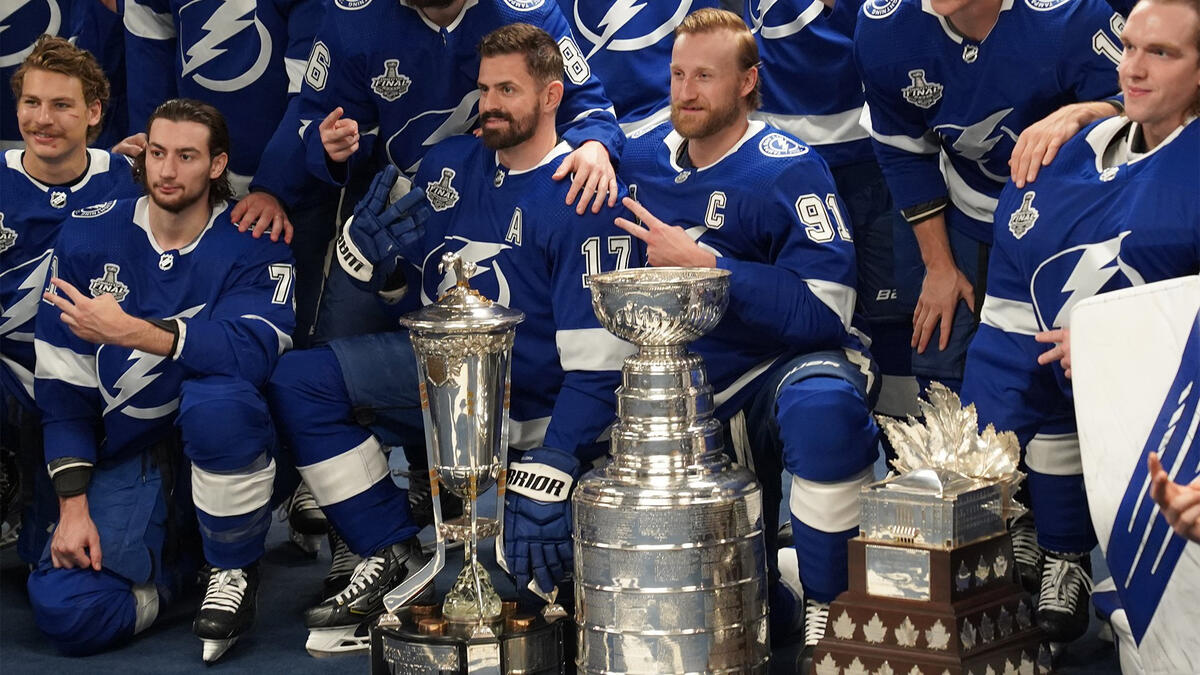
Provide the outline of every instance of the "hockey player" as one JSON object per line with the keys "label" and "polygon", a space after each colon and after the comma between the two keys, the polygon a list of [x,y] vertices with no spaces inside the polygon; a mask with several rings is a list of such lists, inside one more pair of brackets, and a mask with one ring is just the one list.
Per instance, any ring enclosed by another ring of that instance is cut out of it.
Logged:
{"label": "hockey player", "polygon": [[[619,219],[616,224],[647,244],[647,264],[662,266],[716,267],[731,270],[730,305],[721,324],[690,347],[703,357],[715,392],[718,418],[730,421],[735,449],[754,449],[753,465],[764,489],[764,523],[769,551],[774,551],[775,517],[781,497],[780,476],[785,467],[792,475],[791,519],[805,601],[805,642],[807,654],[825,632],[829,603],[848,586],[847,541],[857,533],[859,488],[871,479],[879,432],[869,412],[876,378],[870,359],[850,325],[855,303],[855,262],[853,238],[826,163],[805,144],[747,115],[758,106],[758,52],[753,35],[737,14],[706,8],[689,15],[676,31],[671,64],[671,121],[629,141],[620,171],[638,201],[624,201],[642,223]],[[773,583],[779,578],[770,555]]]}
{"label": "hockey player", "polygon": [[642,128],[656,125],[669,118],[669,83],[664,75],[668,70],[674,29],[690,11],[706,7],[718,7],[718,0],[675,0],[652,2],[641,2],[625,0],[558,0],[559,7],[568,20],[589,65],[604,85],[622,128],[628,136]]}
{"label": "hockey player", "polygon": [[858,302],[871,333],[871,351],[883,373],[877,411],[901,417],[914,409],[916,398],[910,363],[911,310],[906,313],[900,305],[893,272],[892,231],[902,226],[867,133],[859,123],[864,103],[861,81],[853,60],[852,37],[860,3],[848,0],[832,3],[831,9],[813,0],[750,0],[745,3],[743,17],[757,38],[761,57],[762,107],[751,116],[797,137],[819,153],[828,163],[854,235],[858,272]]}
{"label": "hockey player", "polygon": [[1053,643],[1067,643],[1086,632],[1091,585],[1089,553],[1096,543],[1087,508],[1070,387],[1062,367],[1041,365],[1062,357],[1061,346],[1045,354],[1038,341],[1064,341],[1060,329],[1068,328],[1071,309],[1080,301],[1101,292],[1200,272],[1200,194],[1196,191],[1200,165],[1200,127],[1194,119],[1200,108],[1200,14],[1194,0],[1142,0],[1133,10],[1122,34],[1124,49],[1119,70],[1127,114],[1092,124],[1061,147],[1053,164],[1042,168],[1036,182],[1020,187],[1011,183],[1000,196],[981,325],[969,351],[963,395],[978,407],[980,422],[1015,431],[1026,450],[1030,492],[1040,545],[1048,551],[1038,604],[1038,620]]}
{"label": "hockey player", "polygon": [[173,589],[170,569],[163,569],[163,554],[172,441],[178,433],[191,466],[190,481],[206,560],[213,568],[193,630],[204,642],[204,661],[216,660],[253,622],[275,470],[273,433],[266,403],[259,392],[280,353],[289,346],[294,316],[291,299],[293,269],[287,246],[238,234],[228,215],[231,190],[226,177],[228,133],[219,112],[204,103],[179,99],[166,102],[151,116],[148,149],[137,162],[147,196],[134,200],[114,200],[76,210],[64,225],[51,262],[51,281],[37,319],[35,392],[43,415],[47,468],[59,498],[61,516],[50,546],[27,582],[37,626],[66,654],[83,654],[101,650],[149,626],[157,613],[160,597]]}
{"label": "hockey player", "polygon": [[[513,347],[510,446],[525,453],[519,467],[530,472],[556,470],[573,479],[604,447],[596,441],[613,420],[619,366],[632,349],[602,329],[592,311],[584,276],[638,262],[632,239],[612,231],[613,210],[577,215],[565,198],[570,186],[550,179],[571,146],[558,140],[554,122],[563,94],[563,58],[551,34],[520,22],[496,29],[481,40],[477,91],[482,140],[463,135],[440,142],[422,159],[414,190],[389,207],[386,197],[399,172],[390,167],[377,177],[338,241],[339,262],[361,285],[395,294],[406,288],[412,301],[433,302],[455,278],[436,269],[443,253],[456,252],[479,267],[470,283],[484,295],[526,313]],[[366,648],[366,625],[382,611],[382,595],[417,571],[423,561],[405,493],[389,477],[383,445],[421,444],[424,438],[412,348],[405,334],[392,332],[335,340],[326,347],[285,355],[271,380],[270,400],[302,475],[333,524],[356,554],[367,556],[344,591],[307,611],[308,651],[318,655]],[[570,512],[565,490],[556,497],[510,487],[506,517],[506,543],[510,568],[521,588],[535,579],[545,591],[570,567]]]}
{"label": "hockey player", "polygon": [[[12,77],[12,92],[17,101],[16,118],[26,149],[8,149],[0,166],[0,388],[3,394],[0,411],[5,451],[18,451],[27,509],[19,553],[24,561],[35,564],[46,542],[45,526],[54,520],[53,496],[41,475],[40,425],[33,400],[34,378],[34,319],[60,224],[75,209],[110,199],[139,194],[126,158],[86,146],[98,135],[109,100],[108,82],[93,56],[59,37],[45,37],[35,44]],[[34,499],[34,485],[39,493],[45,492],[45,499]]]}

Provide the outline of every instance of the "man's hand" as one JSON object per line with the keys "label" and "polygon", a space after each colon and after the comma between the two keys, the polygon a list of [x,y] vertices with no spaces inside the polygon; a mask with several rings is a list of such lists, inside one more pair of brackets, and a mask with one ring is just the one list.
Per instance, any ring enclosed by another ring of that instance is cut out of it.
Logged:
{"label": "man's hand", "polygon": [[99,533],[90,516],[86,494],[82,494],[72,497],[60,498],[60,518],[51,542],[51,557],[54,568],[91,568],[97,571],[101,570],[102,556]]}
{"label": "man's hand", "polygon": [[1200,542],[1200,478],[1185,486],[1173,482],[1160,463],[1157,453],[1151,453],[1148,459],[1148,469],[1151,477],[1150,495],[1158,505],[1167,521],[1178,535],[1194,542]]}
{"label": "man's hand", "polygon": [[111,294],[103,294],[95,298],[86,297],[67,281],[54,277],[50,283],[65,294],[65,298],[57,293],[44,293],[43,298],[62,311],[61,319],[77,337],[94,344],[110,344],[124,346],[132,346],[138,334],[148,329],[165,333],[147,322],[128,315]]}
{"label": "man's hand", "polygon": [[1034,182],[1041,167],[1049,165],[1062,145],[1086,125],[1099,118],[1119,114],[1119,110],[1108,102],[1086,102],[1066,105],[1040,120],[1029,126],[1019,135],[1009,162],[1011,178],[1018,188],[1024,188],[1026,184]]}
{"label": "man's hand", "polygon": [[256,191],[249,194],[237,203],[231,213],[231,221],[237,225],[240,232],[245,232],[253,226],[252,236],[257,239],[270,227],[270,241],[277,242],[282,234],[285,243],[291,244],[293,228],[283,207],[273,195],[262,191]]}
{"label": "man's hand", "polygon": [[347,274],[369,290],[380,291],[395,271],[400,257],[415,265],[420,265],[422,261],[423,222],[428,218],[431,212],[423,191],[419,188],[410,188],[389,206],[389,199],[399,178],[407,188],[411,183],[401,178],[397,168],[389,164],[374,179],[366,195],[356,206],[353,217],[347,220],[336,244],[339,263]]}
{"label": "man's hand", "polygon": [[716,256],[700,248],[683,228],[666,224],[657,218],[639,203],[627,196],[622,202],[645,226],[640,225],[622,217],[615,218],[614,224],[647,244],[646,264],[651,266],[706,267],[716,267]]}
{"label": "man's hand", "polygon": [[924,353],[934,330],[940,326],[938,350],[943,350],[947,348],[952,329],[954,314],[960,299],[964,300],[973,312],[975,305],[975,300],[973,287],[964,274],[952,263],[927,268],[913,318],[913,331],[910,346],[915,347],[918,353]]}
{"label": "man's hand", "polygon": [[337,107],[320,123],[319,130],[321,141],[326,153],[331,160],[338,163],[345,162],[359,147],[360,136],[357,122],[350,118],[343,118],[344,111],[343,107]]}
{"label": "man's hand", "polygon": [[607,198],[608,207],[615,207],[618,194],[616,174],[606,148],[597,141],[587,141],[564,158],[553,176],[553,180],[560,180],[573,173],[572,184],[566,198],[566,204],[573,204],[578,196],[576,212],[581,215],[586,211],[588,201],[593,199],[592,212],[599,213]]}
{"label": "man's hand", "polygon": [[127,137],[119,142],[111,148],[112,152],[124,155],[133,158],[140,156],[145,150],[147,146],[148,140],[146,133],[138,133]]}
{"label": "man's hand", "polygon": [[573,562],[571,492],[581,467],[575,457],[557,449],[541,447],[531,450],[509,467],[504,516],[504,551],[510,572],[514,577],[518,589],[527,589],[533,580],[544,593],[550,593],[572,570]]}
{"label": "man's hand", "polygon": [[1068,328],[1040,332],[1035,335],[1035,340],[1040,343],[1054,343],[1054,347],[1038,356],[1038,364],[1047,365],[1056,362],[1060,362],[1067,378],[1072,378],[1070,348],[1070,332]]}

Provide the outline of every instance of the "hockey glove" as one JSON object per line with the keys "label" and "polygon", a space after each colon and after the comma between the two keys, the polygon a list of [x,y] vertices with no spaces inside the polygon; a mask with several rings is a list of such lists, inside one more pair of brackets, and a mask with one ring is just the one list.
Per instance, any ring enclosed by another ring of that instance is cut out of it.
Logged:
{"label": "hockey glove", "polygon": [[408,183],[394,166],[389,165],[375,177],[366,195],[356,206],[352,217],[346,221],[337,242],[338,260],[344,271],[361,287],[373,292],[382,291],[403,258],[416,266],[421,264],[423,229],[422,224],[429,216],[430,210],[423,191],[419,187],[409,190],[389,205],[389,192],[393,197],[397,193],[393,188],[398,179]]}
{"label": "hockey glove", "polygon": [[504,549],[510,573],[514,576],[518,589],[527,589],[532,578],[546,594],[572,570],[573,562],[571,492],[580,471],[580,464],[574,456],[553,448],[539,447],[525,453],[521,460],[510,464],[506,495]]}

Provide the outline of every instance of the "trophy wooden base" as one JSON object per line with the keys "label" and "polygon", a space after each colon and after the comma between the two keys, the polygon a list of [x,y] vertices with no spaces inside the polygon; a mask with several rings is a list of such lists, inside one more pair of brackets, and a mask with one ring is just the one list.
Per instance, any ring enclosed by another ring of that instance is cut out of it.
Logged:
{"label": "trophy wooden base", "polygon": [[1010,538],[1004,533],[951,550],[930,550],[896,542],[877,542],[856,538],[849,543],[850,588],[831,604],[825,636],[814,650],[813,672],[819,675],[1038,675],[1051,672],[1050,653],[1034,620],[1032,599],[1015,581]]}

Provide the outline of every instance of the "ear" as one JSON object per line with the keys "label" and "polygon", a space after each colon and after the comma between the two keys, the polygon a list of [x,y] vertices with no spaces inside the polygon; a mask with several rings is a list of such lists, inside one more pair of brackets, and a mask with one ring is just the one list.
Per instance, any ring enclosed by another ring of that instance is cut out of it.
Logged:
{"label": "ear", "polygon": [[228,154],[223,152],[213,158],[210,164],[210,170],[209,174],[210,180],[216,180],[224,171],[228,163]]}
{"label": "ear", "polygon": [[562,101],[564,94],[564,85],[562,81],[554,80],[549,83],[546,87],[543,96],[543,105],[545,110],[557,110]]}
{"label": "ear", "polygon": [[89,127],[97,126],[100,123],[102,115],[102,104],[98,98],[87,105],[87,122]]}
{"label": "ear", "polygon": [[739,91],[739,99],[743,99],[754,90],[757,85],[759,76],[758,71],[758,66],[753,66],[744,73]]}

